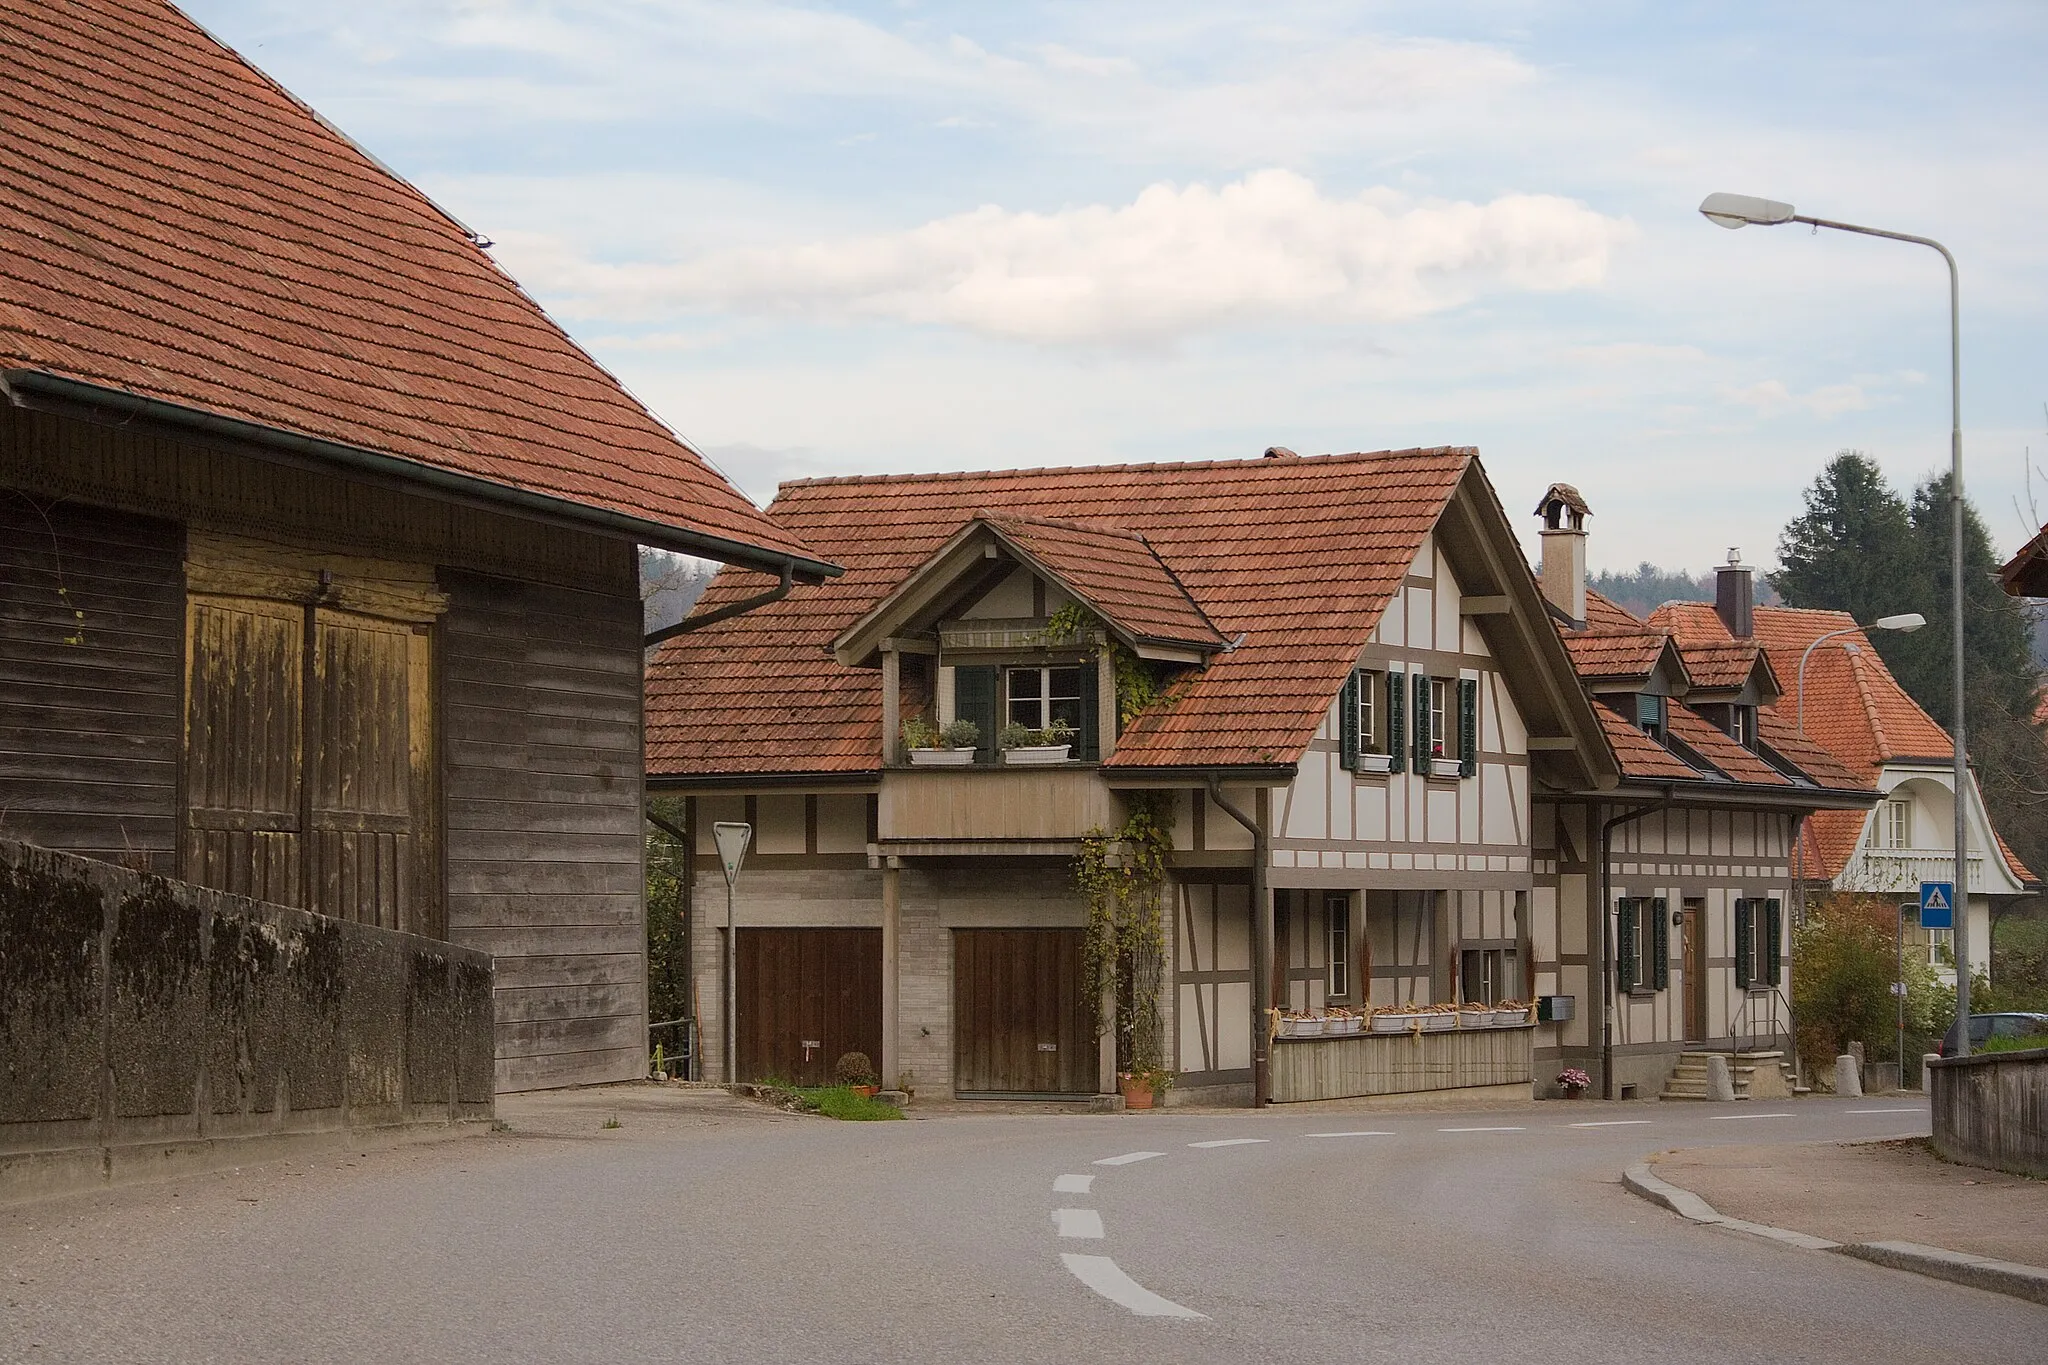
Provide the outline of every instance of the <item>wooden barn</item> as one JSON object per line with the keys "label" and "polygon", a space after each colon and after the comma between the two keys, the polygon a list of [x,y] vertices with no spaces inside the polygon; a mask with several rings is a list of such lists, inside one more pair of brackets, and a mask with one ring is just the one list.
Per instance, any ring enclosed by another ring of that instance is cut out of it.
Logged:
{"label": "wooden barn", "polygon": [[0,156],[0,836],[490,952],[495,962],[498,1089],[629,1078],[644,1068],[646,979],[642,850],[642,633],[636,546],[663,547],[809,583],[832,571],[770,522],[581,350],[495,265],[479,239],[167,3],[89,0],[63,6],[0,2],[0,103],[10,126]]}

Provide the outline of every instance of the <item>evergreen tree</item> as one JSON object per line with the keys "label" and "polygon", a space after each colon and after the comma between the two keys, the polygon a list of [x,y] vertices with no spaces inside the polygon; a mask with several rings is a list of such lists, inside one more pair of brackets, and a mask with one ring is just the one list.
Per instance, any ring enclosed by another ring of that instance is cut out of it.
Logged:
{"label": "evergreen tree", "polygon": [[[1780,568],[1766,577],[1791,606],[1846,611],[1861,623],[1909,610],[1924,610],[1928,594],[1922,548],[1916,543],[1907,507],[1871,459],[1857,450],[1839,451],[1804,494],[1805,512],[1785,527],[1778,546]],[[1890,652],[1880,638],[1880,650],[1891,663]]]}

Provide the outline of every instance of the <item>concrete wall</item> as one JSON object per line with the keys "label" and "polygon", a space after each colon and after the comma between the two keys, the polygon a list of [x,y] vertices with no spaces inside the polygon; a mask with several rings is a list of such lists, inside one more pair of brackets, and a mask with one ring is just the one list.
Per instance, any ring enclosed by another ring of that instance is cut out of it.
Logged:
{"label": "concrete wall", "polygon": [[2048,1048],[2021,1052],[1978,1054],[1963,1058],[1940,1058],[1929,1062],[1934,1146],[1949,1161],[1995,1168],[2037,1178],[2048,1178]]}
{"label": "concrete wall", "polygon": [[0,1197],[76,1187],[163,1168],[239,1159],[250,1141],[282,1135],[487,1118],[493,1113],[491,966],[488,956],[436,941],[261,903],[0,839]]}

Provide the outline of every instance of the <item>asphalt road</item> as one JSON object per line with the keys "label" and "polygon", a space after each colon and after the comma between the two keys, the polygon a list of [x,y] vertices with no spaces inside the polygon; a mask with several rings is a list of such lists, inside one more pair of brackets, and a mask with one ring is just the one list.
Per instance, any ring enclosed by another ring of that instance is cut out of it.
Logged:
{"label": "asphalt road", "polygon": [[1820,1101],[1722,1106],[1538,1104],[1493,1113],[1227,1112],[1117,1116],[984,1115],[866,1126],[766,1113],[732,1102],[642,1089],[515,1118],[514,1133],[288,1163],[0,1211],[0,1360],[465,1362],[1170,1360],[1951,1362],[2048,1359],[2048,1308],[1683,1222],[1620,1189],[1622,1166],[1663,1148],[1926,1132],[1925,1108],[1910,1100]]}

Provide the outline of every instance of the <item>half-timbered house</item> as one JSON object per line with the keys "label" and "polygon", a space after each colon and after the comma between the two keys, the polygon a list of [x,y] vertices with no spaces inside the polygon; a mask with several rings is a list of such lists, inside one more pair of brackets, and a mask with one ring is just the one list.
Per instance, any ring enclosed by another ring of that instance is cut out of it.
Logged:
{"label": "half-timbered house", "polygon": [[641,631],[636,543],[742,564],[789,582],[828,571],[793,537],[768,521],[565,336],[489,258],[481,241],[169,5],[152,0],[1,3],[0,301],[0,834],[271,902],[480,947],[495,958],[499,1088],[635,1077],[645,1065]]}

